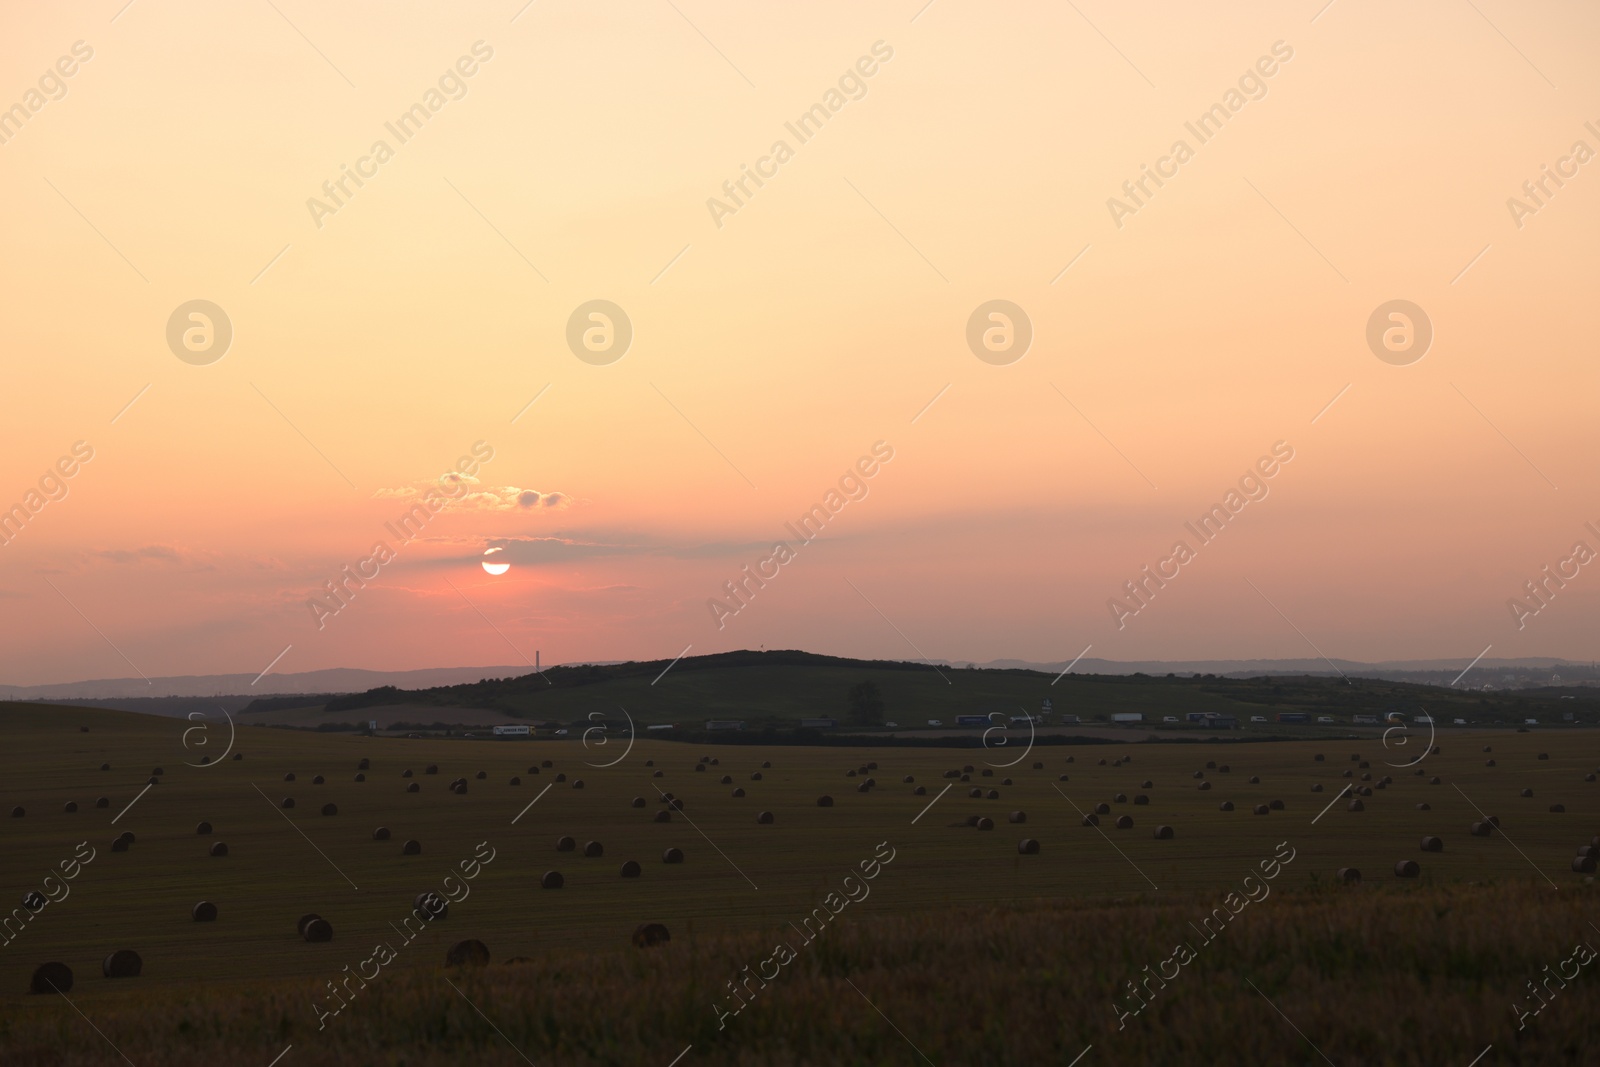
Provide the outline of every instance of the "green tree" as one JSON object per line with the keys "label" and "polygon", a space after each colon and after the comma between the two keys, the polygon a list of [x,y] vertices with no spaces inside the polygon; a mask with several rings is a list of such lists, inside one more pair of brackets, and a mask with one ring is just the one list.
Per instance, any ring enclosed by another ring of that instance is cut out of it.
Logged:
{"label": "green tree", "polygon": [[850,688],[848,695],[849,717],[851,721],[859,725],[879,725],[884,721],[885,703],[876,684],[871,681],[864,681]]}

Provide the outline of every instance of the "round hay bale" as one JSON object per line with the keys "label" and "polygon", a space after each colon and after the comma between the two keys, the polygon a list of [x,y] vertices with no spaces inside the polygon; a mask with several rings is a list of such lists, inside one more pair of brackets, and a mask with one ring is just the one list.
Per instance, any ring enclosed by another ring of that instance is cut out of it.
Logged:
{"label": "round hay bale", "polygon": [[229,847],[225,842],[217,841],[212,843],[209,850],[209,855],[213,857],[227,857],[229,854]]}
{"label": "round hay bale", "polygon": [[118,839],[124,841],[129,845],[130,845],[136,842],[136,838],[132,831],[125,831],[120,834]]}
{"label": "round hay bale", "polygon": [[982,816],[974,814],[967,816],[965,825],[971,827],[976,827]]}
{"label": "round hay bale", "polygon": [[295,807],[295,800],[291,797],[284,797],[281,802],[281,807],[285,809],[291,809]]}
{"label": "round hay bale", "polygon": [[1044,767],[1044,763],[1041,761],[1035,761],[1032,765],[1032,769],[1037,770],[1042,770]]}
{"label": "round hay bale", "polygon": [[405,791],[408,793],[416,793],[420,792],[420,784],[413,782],[407,786]]}
{"label": "round hay bale", "polygon": [[1217,763],[1214,761],[1208,761],[1206,764],[1206,769],[1217,769]]}
{"label": "round hay bale", "polygon": [[37,912],[46,906],[47,899],[42,892],[36,890],[26,893],[22,898],[23,906],[30,911]]}
{"label": "round hay bale", "polygon": [[1111,807],[1103,801],[1095,806],[1094,813],[1098,815],[1109,815],[1111,812]]}
{"label": "round hay bale", "polygon": [[1116,821],[1115,826],[1119,829],[1131,829],[1134,825],[1134,821],[1132,817],[1128,815],[1122,815]]}
{"label": "round hay bale", "polygon": [[[553,768],[553,761],[545,758],[540,765],[544,768]],[[653,766],[653,761],[647,761],[647,766]]]}
{"label": "round hay bale", "polygon": [[970,782],[971,778],[972,777],[968,774],[963,773],[958,780],[964,783]]}
{"label": "round hay bale", "polygon": [[1430,780],[1430,784],[1437,786],[1442,784],[1442,779],[1438,776],[1433,776]]}
{"label": "round hay bale", "polygon": [[1577,847],[1577,855],[1595,855],[1600,852],[1600,848],[1592,845],[1585,845]]}
{"label": "round hay bale", "polygon": [[238,752],[233,755],[232,759],[236,761],[241,761],[244,757],[242,752]]}
{"label": "round hay bale", "polygon": [[1482,821],[1472,822],[1468,832],[1473,836],[1487,837],[1492,835],[1492,824]]}
{"label": "round hay bale", "polygon": [[[570,786],[575,789],[581,789],[585,787],[585,782],[581,779],[574,779]],[[465,791],[464,785],[461,791]]]}
{"label": "round hay bale", "polygon": [[1360,781],[1372,781],[1372,776],[1369,772],[1365,772],[1360,775]]}
{"label": "round hay bale", "polygon": [[459,795],[465,795],[467,792],[467,785],[464,781],[452,783],[449,787],[450,792]]}
{"label": "round hay bale", "polygon": [[907,775],[903,777],[903,784],[911,784],[915,782],[915,777],[911,775]]}
{"label": "round hay bale", "polygon": [[1496,815],[1488,815],[1485,821],[1494,827],[1498,829],[1500,825],[1500,818]]}
{"label": "round hay bale", "polygon": [[1153,788],[1153,781],[1149,780],[1146,780],[1142,782],[1140,787],[1144,789],[1148,789]]}
{"label": "round hay bale", "polygon": [[14,806],[10,813],[13,818],[20,818],[25,817],[25,809],[21,806]]}
{"label": "round hay bale", "polygon": [[[858,772],[856,769],[847,770],[845,777],[852,778],[857,776]],[[947,773],[947,777],[952,775],[948,774]]]}
{"label": "round hay bale", "polygon": [[552,870],[546,872],[541,879],[541,888],[546,889],[561,889],[564,885],[564,877],[560,872]]}
{"label": "round hay bale", "polygon": [[1342,867],[1337,870],[1336,875],[1336,879],[1340,882],[1348,884],[1360,883],[1361,879],[1361,873],[1359,869],[1352,867]]}
{"label": "round hay bale", "polygon": [[927,790],[925,786],[918,785],[913,790],[913,795],[920,796],[926,795]]}
{"label": "round hay bale", "polygon": [[541,773],[540,768],[536,765],[530,765],[527,769],[526,773],[532,775],[537,775]]}
{"label": "round hay bale", "polygon": [[622,865],[619,872],[621,878],[636,878],[640,876],[642,872],[642,867],[637,861],[629,860]]}
{"label": "round hay bale", "polygon": [[152,785],[156,785],[160,784],[160,779],[156,777],[152,776],[147,780],[147,784]]}
{"label": "round hay bale", "polygon": [[976,828],[981,831],[992,831],[994,828],[993,820],[987,817],[980,817],[976,824]]}
{"label": "round hay bale", "polygon": [[1313,783],[1310,788],[1310,791],[1314,793],[1319,793],[1324,791],[1323,786],[1319,783]]}
{"label": "round hay bale", "polygon": [[1137,806],[1147,805],[1151,802],[1149,798],[1146,794],[1137,794],[1133,799],[1133,803]]}
{"label": "round hay bale", "polygon": [[519,776],[514,776],[509,779],[508,785],[515,787],[522,785],[521,780]]}
{"label": "round hay bale", "polygon": [[1113,797],[1113,803],[1126,803],[1128,798],[1127,798],[1126,794],[1120,793],[1116,793]]}
{"label": "round hay bale", "polygon": [[1395,876],[1399,878],[1417,878],[1420,874],[1420,866],[1413,860],[1404,860],[1396,863],[1394,869]]}
{"label": "round hay bale", "polygon": [[1520,796],[1524,798],[1532,798],[1534,794],[1532,788],[1525,788],[1520,791]]}
{"label": "round hay bale", "polygon": [[409,839],[403,843],[402,850],[402,855],[408,856],[421,854],[422,850],[420,843],[414,839]]}
{"label": "round hay bale", "polygon": [[869,777],[862,783],[870,789],[876,787],[877,783],[875,779]]}
{"label": "round hay bale", "polygon": [[1596,870],[1596,860],[1593,855],[1575,856],[1571,862],[1571,868],[1574,873],[1594,873]]}
{"label": "round hay bale", "polygon": [[475,778],[478,780],[486,780],[488,776],[486,770],[481,770],[476,773]]}
{"label": "round hay bale", "polygon": [[652,947],[670,940],[670,933],[665,925],[658,923],[643,923],[638,925],[632,935],[632,943],[638,948]]}
{"label": "round hay bale", "polygon": [[1260,780],[1259,776],[1252,776],[1248,779],[1248,783],[1253,785],[1260,784]]}
{"label": "round hay bale", "polygon": [[1275,799],[1269,802],[1269,806],[1271,810],[1285,810],[1285,804],[1283,800]]}
{"label": "round hay bale", "polygon": [[750,780],[755,781],[761,781],[763,777],[762,773],[759,771],[751,773]]}
{"label": "round hay bale", "polygon": [[1350,756],[1350,761],[1355,762],[1360,761],[1361,756],[1357,753],[1352,753]]}
{"label": "round hay bale", "polygon": [[[556,783],[565,783],[567,780],[567,776],[563,773],[558,773],[555,778]],[[659,776],[663,772],[657,772]]]}
{"label": "round hay bale", "polygon": [[358,761],[358,765],[357,769],[360,771],[370,770],[370,758],[363,758]]}
{"label": "round hay bale", "polygon": [[338,813],[338,808],[336,804],[330,802],[323,805],[321,809],[321,815],[326,817],[331,816],[336,816]]}
{"label": "round hay bale", "polygon": [[1040,846],[1037,840],[1029,838],[1019,841],[1017,848],[1018,853],[1024,855],[1035,855],[1039,854]]}
{"label": "round hay bale", "polygon": [[731,795],[735,798],[742,798],[746,796],[745,790],[742,788],[736,788]]}
{"label": "round hay bale", "polygon": [[76,802],[68,801],[63,805],[63,812],[69,814],[78,812],[78,806]]}
{"label": "round hay bale", "polygon": [[52,961],[42,964],[34,970],[30,980],[29,992],[33,994],[41,994],[57,992],[64,994],[71,991],[73,984],[73,973],[70,967],[60,962]]}
{"label": "round hay bale", "polygon": [[631,800],[631,807],[636,808],[643,808],[647,806],[647,803],[644,797],[636,796]]}
{"label": "round hay bale", "polygon": [[363,773],[358,773],[353,780],[359,783],[366,781],[366,775]]}
{"label": "round hay bale", "polygon": [[817,798],[817,807],[832,807],[834,803],[833,798],[828,795],[824,795]]}
{"label": "round hay bale", "polygon": [[1359,768],[1364,770],[1370,768],[1370,762],[1363,760],[1358,763]]}
{"label": "round hay bale", "polygon": [[312,784],[317,785],[325,784],[325,778],[321,775],[316,775],[312,780]]}
{"label": "round hay bale", "polygon": [[376,841],[386,841],[390,839],[391,833],[387,827],[379,826],[372,831],[372,839]]}
{"label": "round hay bale", "polygon": [[757,823],[763,825],[769,825],[774,823],[774,816],[772,812],[768,811],[763,811],[757,815]]}
{"label": "round hay bale", "polygon": [[1565,813],[1566,810],[1563,804],[1557,803],[1549,806],[1549,813]]}
{"label": "round hay bale", "polygon": [[1543,760],[1548,760],[1550,757],[1548,753],[1541,752],[1537,754],[1537,759],[1542,761]]}
{"label": "round hay bale", "polygon": [[333,931],[331,925],[326,919],[316,918],[305,924],[302,933],[304,940],[309,943],[324,943],[333,940]]}
{"label": "round hay bale", "polygon": [[1348,769],[1344,770],[1341,776],[1345,778],[1353,778],[1354,772]]}
{"label": "round hay bale", "polygon": [[1026,823],[1027,817],[1024,811],[1019,810],[1011,812],[1008,818],[1010,823],[1015,824],[1021,824]]}
{"label": "round hay bale", "polygon": [[1069,781],[1069,776],[1065,774],[1058,775],[1058,781]]}
{"label": "round hay bale", "polygon": [[965,773],[972,773],[976,768],[972,765],[964,765],[961,770]]}
{"label": "round hay bale", "polygon": [[1198,787],[1200,791],[1209,791],[1211,788],[1211,783],[1208,781],[1203,781]]}
{"label": "round hay bale", "polygon": [[1585,782],[1595,782],[1597,779],[1597,775],[1593,772],[1585,774],[1584,779]]}
{"label": "round hay bale", "polygon": [[1488,753],[1492,751],[1492,746],[1487,745],[1483,746],[1481,752]]}
{"label": "round hay bale", "polygon": [[696,772],[700,773],[704,773],[706,769],[703,764],[696,764],[693,769]]}
{"label": "round hay bale", "polygon": [[993,770],[986,768],[981,771],[981,776],[988,777],[993,777]]}
{"label": "round hay bale", "polygon": [[1431,805],[1425,802],[1421,802],[1416,805],[1416,810],[1423,811],[1431,810]]}
{"label": "round hay bale", "polygon": [[196,922],[211,922],[216,920],[218,916],[218,910],[215,904],[208,901],[201,901],[192,906],[192,919]]}
{"label": "round hay bale", "polygon": [[662,810],[655,813],[653,821],[657,823],[666,823],[671,821],[670,811]]}
{"label": "round hay bale", "polygon": [[[770,760],[762,762],[762,769],[771,769],[772,765]],[[870,770],[877,770],[877,763],[869,763],[868,766]]]}
{"label": "round hay bale", "polygon": [[1262,804],[1254,805],[1253,813],[1257,815],[1268,815],[1271,809],[1266,805]]}
{"label": "round hay bale", "polygon": [[1363,787],[1358,791],[1361,796],[1369,797],[1373,795],[1373,791],[1371,787]]}
{"label": "round hay bale", "polygon": [[585,843],[583,855],[588,858],[598,858],[603,856],[604,848],[600,842],[591,840]]}
{"label": "round hay bale", "polygon": [[1192,777],[1197,780],[1205,778],[1204,772],[1200,770],[1194,771]]}
{"label": "round hay bale", "polygon": [[1223,801],[1219,806],[1219,810],[1226,812],[1230,812],[1236,809],[1233,801]]}
{"label": "round hay bale", "polygon": [[1496,767],[1496,761],[1492,758],[1487,760],[1485,764],[1486,767]]}
{"label": "round hay bale", "polygon": [[484,943],[475,939],[468,939],[456,943],[446,952],[445,965],[450,967],[485,966],[490,962],[490,951]]}
{"label": "round hay bale", "polygon": [[1325,758],[1324,754],[1320,753],[1315,754],[1313,758],[1315,762],[1324,762]]}
{"label": "round hay bale", "polygon": [[1000,794],[998,790],[994,789],[990,789],[985,795],[987,799],[996,800],[1000,798]]}
{"label": "round hay bale", "polygon": [[424,773],[430,775],[434,775],[439,773],[439,768],[437,764],[430,764],[425,767]]}
{"label": "round hay bale", "polygon": [[560,836],[555,845],[556,852],[570,852],[575,850],[576,846],[575,839],[569,836]]}
{"label": "round hay bale", "polygon": [[[294,772],[287,772],[283,777],[282,781],[291,782],[296,780],[296,776]],[[159,767],[155,773],[159,773]]]}
{"label": "round hay bale", "polygon": [[968,794],[969,798],[981,798],[983,795],[983,789],[976,787],[971,787]]}
{"label": "round hay bale", "polygon": [[1364,811],[1364,803],[1358,796],[1351,799],[1347,806],[1347,810],[1353,812],[1359,812]]}
{"label": "round hay bale", "polygon": [[108,954],[102,961],[102,971],[105,978],[121,978],[138,977],[142,970],[142,960],[138,953],[132,950],[122,949]]}
{"label": "round hay bale", "polygon": [[725,785],[730,785],[734,782],[730,775],[724,775],[720,780],[720,784]]}
{"label": "round hay bale", "polygon": [[413,778],[413,772],[411,769],[407,769],[402,772],[401,778]]}
{"label": "round hay bale", "polygon": [[119,837],[112,842],[111,849],[112,852],[126,852],[129,846],[126,840]]}
{"label": "round hay bale", "polygon": [[101,771],[108,771],[111,769],[111,765],[108,763],[102,763],[100,767]]}
{"label": "round hay bale", "polygon": [[684,862],[684,853],[678,848],[672,847],[663,851],[662,858],[663,863],[668,864],[680,864]]}
{"label": "round hay bale", "polygon": [[1155,839],[1162,840],[1172,839],[1174,836],[1174,831],[1172,827],[1168,825],[1162,825],[1155,828],[1153,835]]}
{"label": "round hay bale", "polygon": [[101,796],[96,799],[95,806],[98,809],[103,809],[108,808],[110,802],[108,797]]}
{"label": "round hay bale", "polygon": [[1429,852],[1441,852],[1445,849],[1442,839],[1436,836],[1422,836],[1420,843],[1420,847],[1422,851]]}
{"label": "round hay bale", "polygon": [[664,777],[664,771],[659,769],[658,769],[653,772],[652,777],[656,778],[660,778]]}
{"label": "round hay bale", "polygon": [[1093,813],[1090,813],[1083,816],[1083,825],[1090,827],[1098,826],[1098,816]]}

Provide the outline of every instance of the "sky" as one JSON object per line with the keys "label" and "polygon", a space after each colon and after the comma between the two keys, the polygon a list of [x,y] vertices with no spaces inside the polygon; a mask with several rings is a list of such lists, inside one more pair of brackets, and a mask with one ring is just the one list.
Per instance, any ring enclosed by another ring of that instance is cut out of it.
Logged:
{"label": "sky", "polygon": [[891,659],[1147,659],[1595,657],[1600,588],[1592,297],[1600,205],[1600,9],[1575,2],[1245,2],[1173,11],[1106,3],[834,2],[780,6],[704,0],[312,4],[299,0],[97,0],[8,9],[0,20],[0,190],[6,198],[0,452],[0,683],[232,672],[647,659],[762,646]]}

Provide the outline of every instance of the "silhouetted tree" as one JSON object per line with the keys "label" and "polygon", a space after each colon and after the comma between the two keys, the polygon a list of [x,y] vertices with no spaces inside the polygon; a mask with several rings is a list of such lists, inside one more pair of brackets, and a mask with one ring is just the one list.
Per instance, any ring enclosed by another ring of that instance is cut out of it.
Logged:
{"label": "silhouetted tree", "polygon": [[880,725],[884,720],[885,703],[876,684],[871,681],[864,681],[850,688],[848,695],[849,717],[851,721],[859,725]]}

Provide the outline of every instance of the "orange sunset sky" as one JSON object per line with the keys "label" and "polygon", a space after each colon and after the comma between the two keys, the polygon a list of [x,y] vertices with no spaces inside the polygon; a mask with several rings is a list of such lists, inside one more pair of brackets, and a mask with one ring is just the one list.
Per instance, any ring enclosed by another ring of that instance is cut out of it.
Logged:
{"label": "orange sunset sky", "polygon": [[[7,7],[0,46],[0,185],[4,198],[0,507],[13,509],[0,552],[0,683],[231,672],[315,670],[654,658],[764,645],[863,657],[1036,660],[1280,657],[1407,658],[1594,657],[1600,579],[1574,542],[1599,550],[1594,279],[1600,218],[1600,11],[1593,4],[1349,0],[1154,7],[1103,2],[737,4],[715,0],[309,3],[304,0],[95,0]],[[741,606],[725,592],[881,441],[873,473]],[[592,299],[623,308],[633,336],[621,359],[585,361],[568,348],[568,318]],[[1434,334],[1421,359],[1380,360],[1366,339],[1372,313],[1394,299],[1421,307]],[[985,361],[968,346],[968,318],[992,299],[1022,308],[1033,337],[1021,359]],[[233,334],[221,359],[185,361],[168,344],[168,319],[194,299],[222,308]],[[1209,544],[1185,530],[1280,444],[1291,453]],[[387,529],[481,441],[476,475],[407,542]],[[1183,540],[1193,553],[1135,615],[1107,605]],[[381,541],[394,552],[336,613],[307,605]],[[1507,602],[1565,560],[1567,578],[1518,618]],[[818,104],[823,115],[803,141],[787,126]],[[388,128],[416,104],[421,116],[403,140]],[[1203,142],[1188,126],[1220,106]]]}

